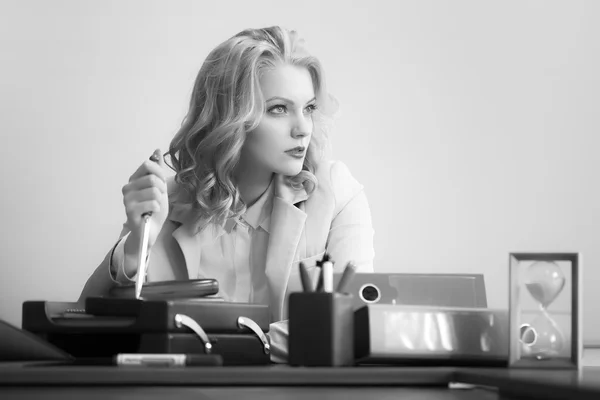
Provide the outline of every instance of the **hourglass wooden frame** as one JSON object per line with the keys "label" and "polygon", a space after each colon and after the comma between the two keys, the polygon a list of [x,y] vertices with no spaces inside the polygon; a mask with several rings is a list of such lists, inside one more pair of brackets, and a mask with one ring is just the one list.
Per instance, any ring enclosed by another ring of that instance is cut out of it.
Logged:
{"label": "hourglass wooden frame", "polygon": [[[509,315],[509,368],[568,369],[577,369],[581,366],[582,348],[582,284],[581,255],[577,253],[509,253],[509,288],[510,292]],[[549,262],[564,261],[569,261],[571,265],[571,326],[570,343],[564,343],[570,347],[570,357],[562,357],[541,361],[533,359],[521,358],[521,341],[520,332],[521,308],[520,295],[522,296],[523,290],[519,290],[522,283],[519,279],[519,269],[524,267],[520,266],[520,261],[545,261]]]}

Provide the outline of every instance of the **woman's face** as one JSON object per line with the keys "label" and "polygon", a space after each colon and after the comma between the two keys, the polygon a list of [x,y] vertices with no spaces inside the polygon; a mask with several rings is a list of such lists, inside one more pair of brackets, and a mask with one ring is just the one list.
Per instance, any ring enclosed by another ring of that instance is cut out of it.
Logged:
{"label": "woman's face", "polygon": [[306,68],[284,64],[279,64],[276,68],[265,71],[260,80],[260,85],[265,102],[265,113],[256,129],[248,133],[242,151],[242,158],[250,165],[264,170],[289,176],[297,175],[302,169],[303,163],[313,130],[313,124],[312,113],[316,108],[315,104],[316,100],[311,76]]}

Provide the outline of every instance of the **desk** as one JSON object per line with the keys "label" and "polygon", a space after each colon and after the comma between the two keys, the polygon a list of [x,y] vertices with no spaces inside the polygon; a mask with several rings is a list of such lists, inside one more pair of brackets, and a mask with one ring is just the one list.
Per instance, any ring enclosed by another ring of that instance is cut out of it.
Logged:
{"label": "desk", "polygon": [[558,399],[571,398],[596,400],[600,398],[600,367],[585,367],[578,371],[556,370],[528,370],[506,369],[456,369],[453,377],[456,381],[465,382],[477,385],[486,385],[499,388],[504,396],[511,397],[545,399]]}
{"label": "desk", "polygon": [[97,400],[113,399],[128,400],[149,400],[162,399],[191,400],[259,400],[374,400],[378,399],[395,400],[409,399],[416,400],[500,400],[497,393],[478,389],[459,392],[442,388],[370,387],[337,388],[327,387],[274,387],[258,388],[254,387],[232,388],[179,387],[171,388],[159,387],[155,388],[145,387],[107,387],[71,388],[62,388],[4,388],[0,389],[0,397],[4,400],[25,400],[36,399],[55,400],[74,399]]}
{"label": "desk", "polygon": [[[2,363],[0,367],[0,399],[61,399],[65,398],[106,399],[156,399],[160,398],[195,399],[222,399],[229,398],[258,399],[333,399],[348,400],[403,399],[475,399],[490,400],[578,398],[584,399],[600,399],[600,367],[589,367],[581,371],[554,371],[465,368],[432,368],[373,367],[339,368],[303,368],[277,365],[264,367],[198,367],[194,368],[92,367],[51,366],[43,363]],[[448,382],[459,382],[487,386],[493,388],[447,389]]]}
{"label": "desk", "polygon": [[418,400],[435,399],[495,400],[499,397],[496,391],[482,390],[448,390],[447,385],[455,372],[453,368],[405,368],[383,367],[343,368],[309,368],[278,365],[263,367],[203,367],[189,368],[97,367],[45,366],[45,363],[14,363],[0,365],[0,399],[28,399],[33,398],[46,399],[83,398],[87,400],[102,399],[158,399],[168,398],[201,400],[206,399],[309,399],[364,400],[409,398]]}

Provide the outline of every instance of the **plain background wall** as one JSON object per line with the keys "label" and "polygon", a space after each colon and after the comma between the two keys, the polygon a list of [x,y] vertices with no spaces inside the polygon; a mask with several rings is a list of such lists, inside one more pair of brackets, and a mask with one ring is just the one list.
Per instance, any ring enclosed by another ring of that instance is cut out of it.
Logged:
{"label": "plain background wall", "polygon": [[585,341],[600,343],[600,323],[598,319],[600,243],[598,232],[600,205],[598,120],[600,1],[327,1],[278,2],[266,1],[162,1],[4,0],[0,2],[0,129],[2,133],[0,227],[2,242],[0,282],[0,317],[20,327],[23,300],[76,300],[86,280],[116,240],[125,217],[121,189],[135,169],[157,146],[165,150],[185,114],[195,76],[210,49],[244,28],[279,24],[299,31],[326,68],[330,91],[339,98],[342,108],[332,139],[334,157],[343,160],[366,188],[376,229],[376,271],[381,272],[433,272],[484,273],[490,307],[508,308],[508,253],[512,251],[574,251],[583,254],[585,271],[584,300]]}

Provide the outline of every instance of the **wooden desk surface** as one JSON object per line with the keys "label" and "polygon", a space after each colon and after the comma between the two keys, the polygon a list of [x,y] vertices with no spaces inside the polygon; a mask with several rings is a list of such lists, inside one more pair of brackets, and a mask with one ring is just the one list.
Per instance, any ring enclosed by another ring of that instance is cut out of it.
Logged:
{"label": "wooden desk surface", "polygon": [[348,386],[383,385],[405,386],[410,385],[445,386],[452,380],[455,369],[450,367],[417,367],[409,368],[387,367],[351,367],[331,368],[293,367],[285,365],[225,367],[188,367],[182,368],[152,367],[80,366],[57,366],[47,362],[17,363],[0,363],[0,386],[13,385],[31,386],[35,385],[96,386],[132,385],[141,386],[292,386],[296,385],[327,386],[339,385]]}
{"label": "wooden desk surface", "polygon": [[590,399],[596,400],[600,398],[600,367],[585,367],[578,371],[574,370],[550,370],[488,369],[471,369],[467,368],[455,370],[454,380],[479,385],[485,385],[500,388],[503,394],[510,396],[523,396],[527,398],[553,399],[576,398],[581,400]]}
{"label": "wooden desk surface", "polygon": [[149,400],[162,399],[191,400],[222,400],[226,399],[253,400],[376,400],[380,399],[391,400],[409,399],[414,400],[499,400],[498,392],[480,389],[466,390],[450,390],[445,388],[413,387],[263,387],[239,387],[234,388],[222,387],[126,387],[80,387],[74,388],[62,387],[44,388],[40,387],[28,388],[0,388],[0,397],[4,400],[28,400],[33,399],[56,400],[71,399],[100,400],[112,399],[127,400]]}
{"label": "wooden desk surface", "polygon": [[[414,399],[509,399],[517,397],[521,399],[557,399],[561,398],[600,399],[600,367],[587,367],[579,371],[557,370],[521,370],[500,368],[401,367],[310,368],[275,365],[264,367],[201,367],[169,368],[82,366],[58,366],[45,363],[0,363],[0,399],[42,398],[46,399],[83,397],[87,400],[112,398],[119,399],[152,399],[169,397],[203,399],[243,398],[248,399],[323,399],[364,400],[409,398]],[[460,382],[480,386],[473,389],[448,389],[448,382]]]}
{"label": "wooden desk surface", "polygon": [[82,398],[86,400],[105,399],[158,399],[169,398],[202,400],[207,399],[241,399],[248,400],[291,399],[295,400],[306,399],[356,400],[397,399],[407,398],[415,400],[459,400],[495,400],[499,399],[497,391],[484,389],[448,389],[448,383],[452,380],[454,368],[405,368],[383,367],[343,368],[307,368],[276,365],[265,367],[199,367],[171,368],[74,366],[49,366],[44,363],[0,363],[0,399],[47,399]]}

